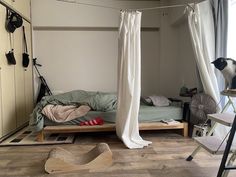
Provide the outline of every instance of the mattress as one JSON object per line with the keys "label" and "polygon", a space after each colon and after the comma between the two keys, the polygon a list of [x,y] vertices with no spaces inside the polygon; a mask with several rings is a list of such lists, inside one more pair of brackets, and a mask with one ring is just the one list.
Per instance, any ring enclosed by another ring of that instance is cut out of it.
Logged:
{"label": "mattress", "polygon": [[[176,120],[182,120],[182,108],[180,107],[175,106],[159,107],[143,105],[140,105],[139,116],[139,122],[157,122],[157,121],[173,119]],[[45,118],[44,123],[44,125],[76,125],[83,121],[87,121],[93,119],[97,117],[101,117],[105,122],[110,123],[115,123],[116,115],[116,110],[112,110],[114,111],[103,112],[95,111],[91,111],[86,115],[83,117],[72,120],[67,122],[62,123],[58,123],[48,120],[50,119]]]}

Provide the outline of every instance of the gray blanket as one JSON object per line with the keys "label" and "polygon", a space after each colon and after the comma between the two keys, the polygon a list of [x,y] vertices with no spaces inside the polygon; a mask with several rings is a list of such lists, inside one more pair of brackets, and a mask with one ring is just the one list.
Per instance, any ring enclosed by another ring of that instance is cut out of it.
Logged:
{"label": "gray blanket", "polygon": [[37,104],[30,117],[29,125],[32,131],[41,131],[44,125],[44,116],[41,112],[44,107],[49,104],[56,105],[73,105],[77,106],[82,105],[86,105],[90,106],[91,109],[95,111],[110,111],[116,109],[117,105],[117,98],[116,94],[111,93],[95,92],[91,92],[80,90],[75,90],[77,91],[72,91],[70,92],[52,96],[47,96],[43,97],[41,101]]}

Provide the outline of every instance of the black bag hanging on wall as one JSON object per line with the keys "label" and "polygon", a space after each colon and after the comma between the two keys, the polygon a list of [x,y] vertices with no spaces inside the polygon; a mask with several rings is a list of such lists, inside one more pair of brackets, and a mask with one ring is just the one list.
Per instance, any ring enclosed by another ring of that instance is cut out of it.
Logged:
{"label": "black bag hanging on wall", "polygon": [[17,27],[15,26],[18,26],[22,24],[23,23],[22,18],[18,15],[12,12],[7,8],[6,9],[6,16],[5,27],[9,34],[10,46],[10,50],[9,52],[5,54],[9,65],[16,65],[16,61],[14,55],[14,51],[12,43],[12,34],[10,33],[13,33]]}
{"label": "black bag hanging on wall", "polygon": [[11,65],[16,65],[16,61],[14,55],[14,51],[12,48],[12,50],[5,54],[8,61],[8,64]]}
{"label": "black bag hanging on wall", "polygon": [[6,9],[6,21],[5,26],[6,30],[10,33],[13,33],[16,29],[17,28],[21,27],[23,23],[23,21],[22,17],[18,14],[14,12],[12,12],[8,9]]}
{"label": "black bag hanging on wall", "polygon": [[14,55],[14,50],[12,46],[12,40],[11,33],[9,33],[10,45],[11,50],[7,53],[5,54],[9,65],[16,65],[16,61]]}
{"label": "black bag hanging on wall", "polygon": [[23,67],[27,68],[29,64],[29,60],[30,62],[27,46],[27,42],[25,33],[25,29],[23,25],[22,30],[23,28],[23,37],[24,51],[22,55],[22,63]]}

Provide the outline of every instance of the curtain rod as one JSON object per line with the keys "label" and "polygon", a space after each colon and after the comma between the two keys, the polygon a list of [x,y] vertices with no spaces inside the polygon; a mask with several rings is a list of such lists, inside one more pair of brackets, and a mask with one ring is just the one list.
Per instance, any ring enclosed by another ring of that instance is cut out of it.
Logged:
{"label": "curtain rod", "polygon": [[22,17],[23,19],[29,23],[31,23],[31,20],[25,16],[20,12],[13,7],[13,6],[2,0],[0,0],[0,4],[12,11],[16,13]]}
{"label": "curtain rod", "polygon": [[[145,8],[129,9],[126,10],[136,10],[141,11],[148,10],[163,9],[167,8],[182,7],[188,6],[189,7],[194,11],[194,8],[187,3],[185,4],[178,4],[174,5],[162,6],[153,7]],[[75,0],[56,0],[58,1],[68,3],[78,4],[90,6],[99,7],[113,9],[113,10],[117,10],[121,11],[122,9],[123,8],[119,8],[108,6],[98,5],[94,4],[86,3],[79,2]]]}
{"label": "curtain rod", "polygon": [[[120,29],[117,27],[86,27],[82,26],[84,27],[72,26],[34,26],[33,29],[37,31],[117,31]],[[141,31],[152,32],[159,31],[159,27],[141,27]]]}

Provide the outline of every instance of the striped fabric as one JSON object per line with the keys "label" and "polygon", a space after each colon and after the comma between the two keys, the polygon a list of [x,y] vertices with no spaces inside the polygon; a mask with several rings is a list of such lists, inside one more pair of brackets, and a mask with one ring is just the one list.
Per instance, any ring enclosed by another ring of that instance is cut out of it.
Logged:
{"label": "striped fabric", "polygon": [[78,125],[82,126],[88,126],[99,125],[103,125],[104,121],[101,117],[95,117],[97,118],[88,121],[82,122]]}

